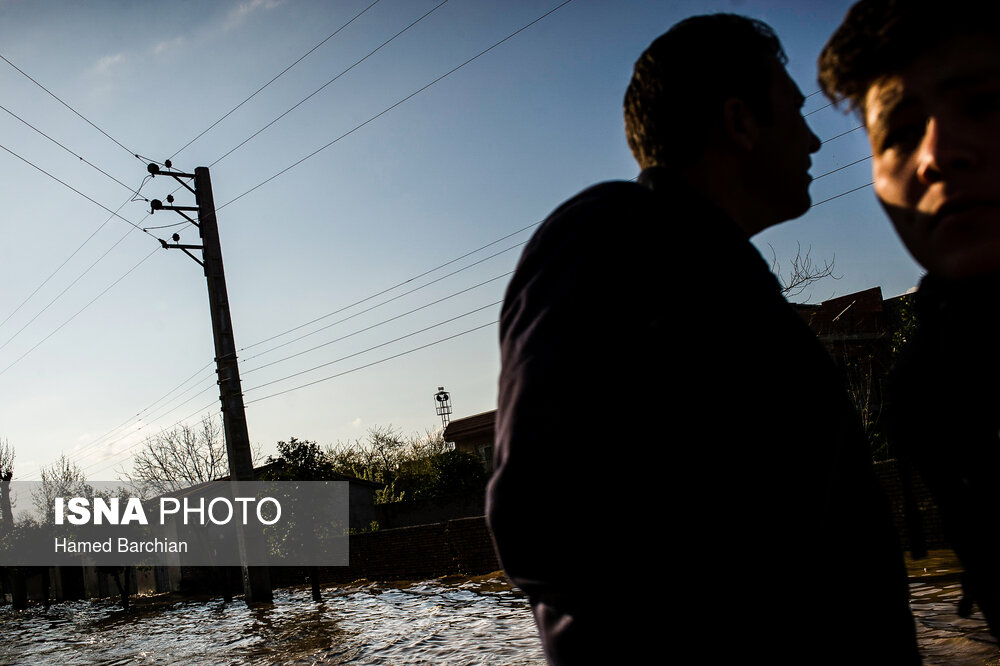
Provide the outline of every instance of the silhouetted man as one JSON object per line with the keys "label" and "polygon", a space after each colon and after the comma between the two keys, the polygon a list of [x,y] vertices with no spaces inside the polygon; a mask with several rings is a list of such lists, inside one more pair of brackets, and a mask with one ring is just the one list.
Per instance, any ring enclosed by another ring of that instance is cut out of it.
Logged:
{"label": "silhouetted man", "polygon": [[965,568],[962,613],[969,613],[972,600],[980,606],[994,634],[1000,637],[1000,348],[997,344],[1000,320],[1000,104],[1000,12],[994,3],[867,0],[855,4],[820,56],[821,83],[832,100],[846,100],[863,115],[872,148],[875,191],[906,247],[927,271],[916,297],[918,329],[890,375],[892,445],[918,468],[941,510],[946,534]]}
{"label": "silhouetted man", "polygon": [[780,285],[748,238],[809,209],[810,155],[821,147],[799,112],[804,98],[785,70],[783,49],[768,25],[745,17],[723,14],[688,18],[657,39],[639,59],[625,98],[626,133],[642,171],[636,183],[610,182],[587,189],[553,212],[529,243],[508,289],[501,317],[501,367],[495,470],[488,492],[488,518],[507,574],[530,598],[547,656],[554,663],[646,663],[680,658],[697,664],[752,659],[766,663],[918,663],[902,555],[872,469],[869,448],[830,357],[781,294]]}

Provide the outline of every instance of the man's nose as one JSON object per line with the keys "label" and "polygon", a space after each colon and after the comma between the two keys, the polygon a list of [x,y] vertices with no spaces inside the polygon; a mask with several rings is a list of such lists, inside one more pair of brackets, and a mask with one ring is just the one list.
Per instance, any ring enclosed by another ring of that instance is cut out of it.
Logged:
{"label": "man's nose", "polygon": [[819,138],[811,129],[807,124],[807,129],[809,133],[810,137],[809,148],[808,147],[810,153],[815,153],[819,151],[822,145],[822,142]]}
{"label": "man's nose", "polygon": [[976,150],[974,142],[967,140],[960,128],[948,126],[933,116],[927,120],[925,132],[919,148],[917,170],[917,176],[922,184],[927,185],[943,180],[954,173],[968,170],[976,164]]}

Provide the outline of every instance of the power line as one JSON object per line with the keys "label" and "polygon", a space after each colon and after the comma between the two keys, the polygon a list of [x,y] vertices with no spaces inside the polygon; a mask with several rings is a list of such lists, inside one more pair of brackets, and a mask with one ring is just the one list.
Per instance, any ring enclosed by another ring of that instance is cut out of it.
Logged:
{"label": "power line", "polygon": [[[524,244],[520,243],[499,252],[491,255],[435,280],[391,299],[382,302],[363,311],[337,321],[322,328],[276,346],[244,359],[247,360],[259,357],[338,324],[356,316],[372,310],[399,298],[477,265],[487,260],[498,256]],[[330,342],[325,343],[312,349],[292,355],[288,359],[305,353],[372,329],[431,306],[435,305],[489,283],[510,275],[509,271],[508,273],[486,280],[467,288],[460,290],[449,295],[390,318],[356,331]],[[332,314],[339,312],[396,288],[453,263],[474,253],[485,249],[539,224],[538,222],[521,228],[440,265],[436,267],[371,296],[339,309]],[[133,420],[151,409],[212,364],[208,363],[164,395],[117,427],[86,445],[84,449],[98,443]],[[244,374],[255,371],[267,366],[274,365],[280,361],[276,361],[248,370]],[[284,334],[269,337],[265,340],[241,349],[241,351],[248,348],[279,337]],[[293,331],[320,320],[330,315],[329,314],[292,329]],[[171,408],[167,413],[190,401],[190,399],[177,407]],[[162,414],[153,418],[160,418],[165,414]]]}
{"label": "power line", "polygon": [[[524,241],[507,248],[426,283],[388,299],[368,308],[313,332],[314,333],[362,314],[403,297],[462,272],[523,245],[528,241]],[[369,297],[351,305],[342,307],[335,311],[322,316],[266,339],[242,348],[237,351],[242,351],[282,336],[345,310],[361,302],[369,300],[373,297]],[[304,338],[313,334],[310,333],[256,355],[255,357]],[[380,294],[395,288],[384,290]]]}
{"label": "power line", "polygon": [[[482,329],[496,325],[499,321],[493,321],[417,347],[323,378],[249,401],[245,403],[247,405],[265,400],[310,386],[327,381],[371,367],[457,338]],[[174,423],[171,428],[211,407],[216,402],[213,402]],[[100,471],[112,467],[123,460],[117,460],[99,470]],[[138,442],[125,449],[122,453],[129,451],[143,442]],[[97,462],[83,470],[88,471],[101,462]]]}
{"label": "power line", "polygon": [[[39,311],[4,343],[0,345],[0,349],[4,348],[75,285],[127,237],[132,233],[133,229],[129,229],[126,233],[80,274],[67,285],[61,292]],[[43,281],[0,323],[0,328],[28,302],[109,222],[113,219],[122,208],[132,200],[127,200],[119,206],[117,211],[106,219],[87,239]]]}
{"label": "power line", "polygon": [[[247,405],[323,382],[420,350],[499,323],[494,321],[436,341],[349,370],[285,390],[250,400],[245,403]],[[373,350],[412,336],[468,315],[502,303],[502,300],[493,303],[395,339],[305,370],[246,389],[246,393],[278,382],[283,381]],[[818,205],[872,185],[869,183],[813,204]]]}
{"label": "power line", "polygon": [[833,200],[854,192],[861,190],[873,185],[873,181],[866,184],[841,193],[823,200],[815,203],[810,206],[810,208],[814,207]]}
{"label": "power line", "polygon": [[374,350],[441,326],[459,319],[481,311],[487,308],[502,304],[502,300],[500,300],[418,330],[368,348],[304,370],[288,375],[284,377],[266,382],[250,388],[244,389],[244,392],[249,392],[255,390],[307,373]]}
{"label": "power line", "polygon": [[249,96],[230,110],[174,153],[169,159],[173,160],[179,154],[193,143],[220,123],[254,97],[291,69],[356,20],[377,4],[381,0],[375,0],[332,33],[309,50]]}
{"label": "power line", "polygon": [[[146,233],[155,239],[156,237],[150,234],[139,226],[112,210],[55,176],[22,157],[5,146],[0,145],[0,148],[52,179],[103,209],[113,216],[122,220],[137,229]],[[0,59],[4,58],[0,55]]]}
{"label": "power line", "polygon": [[[394,339],[313,367],[276,380],[270,381],[250,389],[245,389],[246,392],[257,389],[324,367],[349,359],[413,336],[473,314],[502,303],[502,301],[497,301],[459,315]],[[338,374],[333,376],[340,376],[396,358],[443,342],[497,323],[496,321],[421,346]],[[310,383],[251,401],[255,402],[284,393],[327,380],[334,377],[328,377]],[[186,417],[169,427],[174,427],[185,420],[213,405],[215,401]],[[208,387],[201,392],[170,411],[172,411],[189,402],[213,387]],[[129,434],[106,444],[110,446],[130,435]],[[124,450],[128,451],[143,442],[138,442]]]}
{"label": "power line", "polygon": [[824,177],[840,171],[849,167],[871,159],[872,158],[871,154],[865,157],[847,164],[841,166],[819,175],[813,178],[813,181],[817,180]]}
{"label": "power line", "polygon": [[316,150],[268,178],[217,208],[218,211],[231,204],[302,163],[382,116],[477,59],[506,42],[574,0],[563,0],[565,1],[472,57],[410,94]]}
{"label": "power line", "polygon": [[[259,366],[250,369],[243,372],[243,376],[262,369],[311,352],[344,340],[422,310],[478,288],[485,285],[513,274],[513,270],[477,284],[403,313],[313,347]],[[279,348],[275,347],[259,354],[242,360],[246,361],[261,356]],[[301,339],[297,339],[283,344],[287,345]],[[324,328],[340,323],[345,320],[341,320]],[[314,331],[311,335],[319,331]]]}
{"label": "power line", "polygon": [[[491,322],[436,341],[366,364],[353,368],[349,370],[310,382],[278,392],[257,398],[246,403],[247,405],[264,400],[297,390],[365,369],[385,362],[441,343],[489,326],[496,324],[498,322]],[[289,379],[296,376],[327,366],[387,345],[412,336],[454,320],[499,304],[503,301],[496,302],[439,323],[400,337],[395,339],[340,358],[276,380],[259,385],[247,390],[248,391],[259,389],[271,384]],[[540,222],[535,222],[475,250],[442,265],[443,266],[458,260],[463,257],[490,246],[511,236],[538,225]],[[214,387],[214,383],[204,388],[198,393],[176,406],[171,408],[166,412],[154,417],[149,420],[157,420],[165,415],[182,407]],[[155,404],[161,401],[185,384],[211,364],[208,364],[156,401],[143,411],[147,411],[152,408]],[[361,332],[369,330],[374,327],[388,322],[394,320],[411,313],[416,310],[411,311],[391,318],[380,323],[355,332],[332,342],[336,342]],[[183,418],[169,427],[174,427],[211,407],[215,402],[214,400],[207,405],[200,408],[191,414]],[[819,202],[812,205],[815,206],[864,188],[872,184],[869,184],[844,192]],[[109,433],[108,433],[87,445],[84,449],[91,448],[102,440],[106,438]],[[130,433],[108,443],[108,445],[112,445],[134,433]],[[302,352],[281,360],[287,360],[312,350],[306,350],[306,352]],[[143,443],[138,442],[125,449],[128,451]],[[102,470],[115,466],[120,460],[105,466]],[[427,306],[432,305],[445,299],[441,299],[418,309],[422,309]],[[254,356],[256,357],[274,350],[271,349]],[[266,366],[260,366],[251,370],[251,371],[260,369]],[[96,465],[101,463],[98,462],[85,469],[89,469]],[[273,365],[281,361],[276,361],[266,365]],[[436,268],[422,274],[424,275],[437,269]],[[120,426],[111,431],[118,430],[124,426]],[[499,276],[493,280],[500,278],[505,276]],[[404,284],[409,281],[405,281],[399,284]],[[463,293],[467,289],[457,293]],[[318,347],[327,346],[325,344]],[[130,420],[122,425],[126,425]],[[476,288],[471,286],[469,289]],[[192,386],[189,390],[196,387]],[[135,416],[141,415],[141,412]]]}
{"label": "power line", "polygon": [[82,308],[60,325],[48,335],[7,366],[2,370],[0,370],[0,376],[5,373],[43,343],[69,323],[77,316],[87,309],[97,300],[152,256],[159,248],[155,249],[107,287],[99,294]]}
{"label": "power line", "polygon": [[139,197],[139,191],[132,188],[106,171],[102,169],[33,125],[5,107],[0,104],[0,109],[7,113],[34,131],[99,172],[131,192],[137,197]]}
{"label": "power line", "polygon": [[828,103],[828,104],[813,110],[803,115],[803,117],[807,117],[827,108],[833,107],[833,103]]}
{"label": "power line", "polygon": [[54,298],[8,339],[4,343],[0,344],[0,351],[4,348],[59,299],[114,249],[130,235],[133,230],[129,229],[121,238],[107,250]]}
{"label": "power line", "polygon": [[[271,79],[271,80],[248,97],[221,118],[218,120],[196,137],[190,141],[183,147],[175,153],[175,155],[180,152],[211,129],[233,112],[241,106],[251,99],[257,94],[272,83],[283,74],[289,70],[297,64],[303,59],[309,55],[331,38],[338,33],[344,28],[370,9],[372,7],[380,0],[376,0],[367,7],[329,36],[318,44],[305,54],[286,68],[276,76]],[[449,0],[444,0],[429,11],[416,20],[412,22],[402,30],[398,32],[392,37],[384,42],[366,55],[365,57],[361,59],[356,62],[343,72],[316,91],[311,95],[300,102],[273,121],[253,135],[242,143],[239,145],[241,146],[258,134],[282,117],[305,101],[307,99],[318,92],[341,76],[352,69],[359,64],[390,42],[428,16],[441,6]],[[41,134],[75,156],[89,164],[103,173],[107,175],[121,184],[138,196],[138,191],[133,190],[116,179],[97,167],[86,160],[81,156],[72,151],[65,146],[54,139],[53,139],[43,132],[42,132],[12,112],[1,106],[0,108],[7,112],[37,132]],[[9,150],[8,151],[12,154],[39,170],[48,175],[62,184],[72,189],[79,194],[87,198],[97,205],[101,205],[89,197],[88,197],[78,190],[77,190],[54,176],[25,160],[18,155]],[[11,341],[17,335],[26,327],[32,322],[43,312],[55,302],[65,291],[65,290],[51,302],[41,311],[35,315],[35,317],[10,338],[7,342],[0,346],[1,348]],[[59,101],[72,110],[72,108],[49,91],[40,84],[14,65],[8,60],[5,57],[4,60],[6,61],[12,66],[30,79]],[[47,278],[28,298],[25,302],[31,298],[55,273],[55,272]],[[93,268],[93,263],[90,268],[89,268],[75,280],[71,283],[70,288],[74,284],[86,274],[86,272]],[[230,151],[215,161],[218,162],[236,149],[236,148]],[[57,273],[62,267],[70,259],[67,259],[56,271]],[[147,229],[140,229],[148,234],[152,236]],[[124,221],[128,222],[137,228],[141,228],[127,220]],[[73,253],[70,258],[76,254],[80,250],[79,249]],[[139,158],[139,156],[129,151],[131,155],[132,154]],[[113,216],[117,215],[117,211],[113,212]],[[119,145],[127,150],[129,150],[119,143]],[[175,225],[165,225],[168,226],[177,226]],[[107,252],[101,257],[106,256]],[[17,309],[21,309],[19,305]],[[1,54],[0,58],[4,57]],[[108,135],[108,137],[114,139]],[[160,226],[155,228],[161,228]],[[180,224],[185,224],[183,223],[177,223]],[[82,118],[84,116],[79,116]],[[119,211],[121,208],[119,206]],[[13,314],[11,312],[11,317]],[[96,128],[96,125],[93,126]],[[121,242],[119,239],[119,243]],[[117,242],[115,246],[118,244]]]}
{"label": "power line", "polygon": [[[133,193],[134,197],[141,197],[140,192],[142,185],[137,189],[132,188],[47,134],[5,107],[0,105],[1,109],[36,132],[77,158]],[[131,197],[116,209],[107,220],[103,223],[65,260],[23,301],[0,323],[0,328],[18,311],[94,237],[112,218],[118,216],[119,211],[128,203],[137,199]]]}
{"label": "power line", "polygon": [[[244,347],[238,351],[243,351],[275,339],[328,317],[344,311],[350,308],[361,304],[371,300],[428,275],[488,248],[493,246],[521,233],[539,225],[543,221],[539,220],[514,231],[436,266],[432,268],[364,298],[358,300],[348,305],[342,307],[332,312],[283,332],[269,337],[265,339]],[[81,451],[91,448],[105,439],[113,433],[131,423],[133,419],[141,417],[143,413],[150,411],[155,405],[161,402],[207,368],[213,364],[210,362],[198,370],[178,385],[156,400],[148,406],[140,411],[120,425],[84,446]],[[484,261],[504,253],[523,244],[523,242],[478,261],[426,284],[422,286],[427,286],[469,268],[479,264]],[[148,420],[155,420],[161,418],[168,413],[177,409],[214,386],[213,384],[193,397],[163,413]],[[308,336],[301,336],[301,337],[259,353],[245,359],[256,358]],[[395,299],[391,299],[378,304],[383,305]],[[194,388],[197,384],[184,391],[181,395]],[[440,299],[428,305],[432,305],[445,299]],[[452,295],[463,293],[469,289],[467,289]],[[416,290],[412,290],[403,295],[411,293]],[[328,326],[318,330],[324,330]],[[368,327],[365,331],[373,327]],[[480,286],[484,283],[475,286]],[[369,308],[368,311],[374,308]]]}
{"label": "power line", "polygon": [[[65,260],[26,298],[0,323],[1,328],[15,314],[43,287],[104,227],[115,216],[110,216],[93,232],[84,241],[69,257]],[[120,211],[127,201],[117,209]]]}
{"label": "power line", "polygon": [[47,88],[17,66],[0,53],[0,58],[52,97],[61,104],[101,133],[132,156],[141,159],[135,153],[84,116],[71,106],[53,93]]}
{"label": "power line", "polygon": [[[150,410],[156,405],[165,399],[200,374],[212,364],[212,361],[201,368],[178,385],[146,407],[127,419],[122,423],[95,439],[89,442],[78,450],[77,455],[103,441],[124,427],[128,426],[135,419],[142,420],[142,415]],[[181,395],[186,392],[185,390]]]}
{"label": "power line", "polygon": [[317,89],[271,121],[213,162],[210,167],[214,166],[274,124],[282,118],[357,66],[431,14],[445,4],[449,0],[442,0],[441,2],[388,39]]}
{"label": "power line", "polygon": [[462,336],[472,332],[498,324],[498,321],[494,321],[462,332],[385,358],[333,375],[298,386],[248,401],[244,404],[248,405],[281,395],[317,384],[395,359],[403,356]]}
{"label": "power line", "polygon": [[[74,452],[70,458],[74,462],[87,460],[91,453],[83,454],[89,449],[93,450],[95,446],[107,439],[113,432],[127,426],[132,422],[131,416],[128,420],[100,437],[90,442]],[[189,399],[152,419],[150,420],[155,420],[161,418],[167,414],[178,409],[213,388],[214,385],[208,387]],[[141,425],[136,431],[125,434],[115,439],[105,442],[105,446],[112,446],[143,429]],[[215,400],[193,414],[184,417],[171,426],[171,428],[175,426],[194,415],[201,412],[215,404]],[[129,450],[143,442],[138,442],[125,450]],[[101,461],[97,461],[90,466],[91,468],[95,464],[100,464]],[[90,467],[84,467],[84,471]],[[137,425],[142,419],[136,422]]]}
{"label": "power line", "polygon": [[[186,400],[154,417],[147,419],[150,422],[156,421],[186,405],[217,386],[213,383],[212,385],[204,388],[199,392]],[[126,433],[116,438],[104,442],[104,447],[110,447],[141,431],[144,427],[139,424],[143,419],[139,419],[134,423],[139,426],[135,431]],[[76,460],[84,460],[92,454],[80,455],[88,448],[92,450],[99,441],[95,441],[82,448],[76,452]],[[213,400],[207,407],[210,407],[217,401]],[[183,418],[182,421],[190,417],[190,415]],[[203,411],[206,407],[203,407],[198,410]]]}
{"label": "power line", "polygon": [[[537,221],[527,225],[486,244],[448,261],[413,277],[396,284],[391,287],[380,291],[368,297],[359,300],[349,305],[343,307],[333,312],[296,327],[287,331],[265,339],[242,348],[241,351],[251,348],[269,341],[293,331],[298,330],[305,326],[337,313],[341,312],[349,308],[377,297],[415,280],[425,276],[443,268],[484,249],[488,248],[513,236],[539,225],[542,221]],[[171,394],[186,384],[192,379],[212,364],[208,363],[182,382],[155,401],[145,409],[136,414],[137,417],[150,410],[157,404],[165,399]],[[379,323],[349,334],[331,342],[335,342],[343,340],[343,339],[371,329],[377,326],[394,320],[418,310],[437,303],[445,299],[439,299],[439,300],[403,314],[404,315],[398,315]],[[198,393],[176,406],[171,408],[166,412],[165,412],[148,420],[156,420],[181,407],[213,388],[214,384],[213,384],[203,389]],[[119,430],[133,420],[131,418],[124,423],[103,436],[85,446],[83,450],[90,448],[105,439],[116,430]],[[313,333],[295,339],[259,353],[245,359],[243,360],[248,360],[252,358],[256,358],[301,339]],[[831,200],[858,190],[868,186],[866,185],[861,187],[853,189],[822,201],[814,203],[813,206],[816,206]],[[269,363],[264,366],[259,366],[245,372],[244,375],[267,366],[274,365],[280,361],[274,361],[276,362]],[[296,354],[281,360],[286,360],[293,357],[298,356],[309,351],[312,351],[316,348]],[[369,366],[367,365],[347,371],[348,373],[356,371]],[[268,397],[274,397],[273,396],[267,396],[254,400],[255,401],[266,399]],[[111,442],[111,445],[118,441],[121,441],[124,437],[117,439]],[[188,416],[173,425],[177,425],[191,416]],[[869,158],[864,158],[850,164],[854,164]],[[462,293],[476,287],[471,287],[458,293]],[[202,408],[196,412],[192,416],[202,411],[206,408]],[[194,389],[197,384],[187,389],[188,390]],[[330,343],[326,343],[317,347],[325,346]],[[347,373],[341,373],[335,376],[340,376]],[[324,330],[330,326],[328,326],[319,330]],[[263,385],[255,387],[260,389]],[[513,248],[509,248],[503,252],[505,252]],[[384,301],[381,305],[390,301]],[[208,405],[209,408],[214,402]],[[453,276],[454,272],[449,274]],[[478,286],[486,283],[480,283]],[[381,360],[375,363],[383,362]],[[522,243],[517,245],[524,245]],[[497,256],[495,254],[490,256]],[[323,366],[316,366],[317,368]],[[290,378],[288,376],[284,379]],[[492,281],[491,279],[486,282]],[[312,333],[318,332],[317,330]],[[850,166],[849,164],[844,166]],[[498,277],[504,277],[503,275]],[[500,278],[494,278],[495,280]],[[406,293],[412,293],[411,291]],[[388,360],[387,358],[382,360]],[[278,393],[273,395],[279,395]]]}
{"label": "power line", "polygon": [[[284,358],[256,367],[242,373],[244,376],[250,373],[302,355],[344,340],[359,334],[373,329],[432,306],[454,297],[468,292],[472,290],[508,276],[513,272],[508,273],[495,277],[431,302],[419,307],[355,331],[307,350],[302,351]],[[135,419],[141,420],[141,415],[151,409],[156,404],[160,402],[172,393],[198,375],[204,370],[211,365],[211,362],[194,373],[180,384],[149,406],[128,419],[123,423],[102,436],[82,447],[77,453],[78,454],[83,452],[106,439],[109,435],[131,423]],[[150,419],[155,421],[172,412],[198,397],[215,386],[214,383],[185,401]],[[435,325],[429,328],[435,327],[472,313],[470,312],[448,320]],[[273,348],[249,358],[255,358],[272,351],[278,348]],[[423,329],[420,331],[407,335],[397,339],[402,339],[430,329]],[[500,301],[496,302],[473,311],[471,312],[476,312],[492,305],[498,305]],[[195,388],[196,384],[183,392],[180,395]],[[117,440],[110,442],[112,444],[129,435],[125,435]],[[371,349],[373,349],[390,343],[385,343]],[[212,378],[210,376],[205,379]]]}
{"label": "power line", "polygon": [[[203,412],[207,409],[210,409],[215,403],[215,400],[189,415],[184,417],[168,427],[173,428],[196,415]],[[127,447],[125,450],[118,453],[123,453],[131,450],[137,446],[141,445],[144,441],[140,441]],[[104,461],[98,461],[88,466],[83,468],[83,471],[89,471]],[[124,461],[119,460],[111,463],[97,471],[102,471]]]}
{"label": "power line", "polygon": [[[92,446],[101,442],[113,435],[115,431],[120,430],[131,423],[133,419],[142,420],[142,415],[148,412],[180,388],[209,368],[213,362],[211,361],[197,369],[192,375],[142,409],[141,409],[122,423],[116,426],[96,439],[93,440],[81,447],[80,451],[84,451]],[[179,394],[183,395],[195,387],[190,387]],[[211,375],[205,378],[210,379]]]}
{"label": "power line", "polygon": [[[119,214],[120,209],[135,199],[128,199],[119,206],[117,210],[113,211],[77,189],[16,153],[5,146],[0,145],[3,150],[98,206],[111,215],[47,277],[0,323],[1,327],[29,301],[112,219],[116,217],[124,221],[133,227],[155,238],[152,234]],[[54,299],[47,305],[0,347],[4,347],[25,328],[46,310],[71,287],[77,283],[85,275],[130,233],[131,229],[121,238],[96,261],[74,280]],[[136,190],[128,189],[137,194]]]}
{"label": "power line", "polygon": [[821,143],[825,144],[838,138],[845,136],[858,130],[863,128],[864,126],[863,124],[846,131],[829,138],[821,140]]}

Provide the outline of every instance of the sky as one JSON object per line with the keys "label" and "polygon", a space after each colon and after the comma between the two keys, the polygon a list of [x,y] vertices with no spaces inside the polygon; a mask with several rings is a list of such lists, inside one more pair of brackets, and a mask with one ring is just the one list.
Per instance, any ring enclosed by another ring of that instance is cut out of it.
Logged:
{"label": "sky", "polygon": [[[198,244],[197,230],[179,217],[165,210],[150,216],[146,199],[163,198],[180,187],[171,177],[147,178],[146,164],[170,159],[178,171],[210,166],[251,441],[266,455],[291,436],[328,445],[355,441],[373,426],[391,426],[409,435],[441,426],[432,397],[440,385],[451,393],[455,419],[494,409],[499,362],[496,322],[505,285],[532,228],[565,199],[595,182],[636,177],[638,170],[624,139],[621,105],[633,62],[653,39],[687,15],[728,10],[762,19],[774,27],[789,56],[788,71],[807,97],[804,113],[825,146],[813,157],[812,209],[805,215],[755,236],[753,243],[786,271],[799,246],[817,261],[834,260],[837,279],[819,282],[795,300],[811,303],[877,286],[887,299],[913,288],[921,275],[880,211],[870,185],[870,149],[858,118],[827,105],[816,84],[816,58],[851,3],[791,0],[696,2],[561,0],[268,0],[144,3],[1,0],[0,5],[0,189],[4,238],[0,270],[0,436],[16,448],[15,479],[30,480],[64,453],[93,480],[115,480],[147,437],[219,412],[207,291],[201,267],[178,250],[163,250],[157,240],[178,232],[182,243]],[[664,252],[703,252],[706,270],[715,270],[711,248],[664,247]],[[175,205],[193,205],[193,197],[181,188]],[[724,303],[726,293],[704,293],[704,299]]]}

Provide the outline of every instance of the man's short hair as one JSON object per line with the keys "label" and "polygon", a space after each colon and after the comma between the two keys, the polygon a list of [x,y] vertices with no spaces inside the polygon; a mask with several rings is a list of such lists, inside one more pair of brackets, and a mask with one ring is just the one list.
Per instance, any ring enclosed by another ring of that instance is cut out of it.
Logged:
{"label": "man's short hair", "polygon": [[881,79],[900,71],[921,55],[944,41],[957,35],[977,33],[1000,35],[1000,10],[996,3],[979,0],[861,0],[851,7],[842,23],[826,44],[819,58],[819,84],[828,98],[837,103],[846,101],[851,109],[864,112],[865,98],[870,87]]}
{"label": "man's short hair", "polygon": [[624,100],[626,133],[630,149],[642,168],[658,165],[683,166],[697,159],[704,150],[711,127],[721,118],[722,101],[731,97],[742,99],[764,122],[772,121],[769,96],[774,64],[784,65],[788,60],[779,41],[771,27],[759,20],[732,14],[720,13],[690,17],[678,23],[654,41],[638,60]]}

